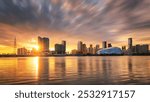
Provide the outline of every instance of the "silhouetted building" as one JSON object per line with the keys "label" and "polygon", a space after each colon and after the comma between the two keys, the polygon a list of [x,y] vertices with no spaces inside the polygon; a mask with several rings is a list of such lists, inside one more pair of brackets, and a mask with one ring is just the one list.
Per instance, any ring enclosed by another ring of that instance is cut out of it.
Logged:
{"label": "silhouetted building", "polygon": [[43,49],[43,40],[39,35],[38,39],[38,43],[40,53]]}
{"label": "silhouetted building", "polygon": [[63,53],[64,49],[63,51],[64,46],[61,44],[55,44],[55,53],[58,54],[63,54]]}
{"label": "silhouetted building", "polygon": [[94,48],[94,54],[96,54],[99,49],[100,51],[100,46],[97,44]]}
{"label": "silhouetted building", "polygon": [[133,46],[132,38],[128,38],[128,54],[133,54],[134,47]]}
{"label": "silhouetted building", "polygon": [[28,54],[28,50],[25,48],[18,48],[17,51],[17,55],[27,55]]}
{"label": "silhouetted building", "polygon": [[63,49],[63,54],[66,54],[66,41],[62,41]]}
{"label": "silhouetted building", "polygon": [[100,47],[97,43],[96,48],[97,52],[100,48]]}
{"label": "silhouetted building", "polygon": [[102,49],[107,48],[107,42],[105,41],[102,42],[102,48],[104,48]]}
{"label": "silhouetted building", "polygon": [[122,50],[126,50],[126,46],[122,46]]}
{"label": "silhouetted building", "polygon": [[123,55],[124,54],[128,54],[126,47],[127,46],[122,46]]}
{"label": "silhouetted building", "polygon": [[94,52],[93,46],[92,43],[88,49],[88,54],[93,54]]}
{"label": "silhouetted building", "polygon": [[87,54],[87,49],[86,44],[82,44],[82,54]]}
{"label": "silhouetted building", "polygon": [[49,52],[49,38],[43,37],[45,38],[39,37],[38,36],[38,41],[39,51],[42,52]]}
{"label": "silhouetted building", "polygon": [[132,42],[132,38],[128,38],[128,49],[132,49],[132,45],[133,47]]}
{"label": "silhouetted building", "polygon": [[133,53],[136,54],[148,54],[149,52],[149,45],[148,44],[140,45],[139,44],[133,47]]}
{"label": "silhouetted building", "polygon": [[78,52],[78,53],[82,54],[83,49],[82,46],[83,48],[82,44],[84,44],[80,41],[79,40],[77,48]]}
{"label": "silhouetted building", "polygon": [[109,42],[108,47],[112,47],[112,44],[110,43]]}
{"label": "silhouetted building", "polygon": [[49,52],[49,38],[45,38],[44,36],[43,41],[43,51],[45,52]]}

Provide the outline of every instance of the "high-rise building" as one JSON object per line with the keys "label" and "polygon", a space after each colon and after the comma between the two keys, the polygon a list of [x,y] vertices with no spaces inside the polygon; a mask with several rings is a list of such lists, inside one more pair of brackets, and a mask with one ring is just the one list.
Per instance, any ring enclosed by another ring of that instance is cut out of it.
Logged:
{"label": "high-rise building", "polygon": [[132,49],[132,45],[133,47],[132,42],[132,38],[128,38],[128,49]]}
{"label": "high-rise building", "polygon": [[97,44],[94,49],[94,54],[98,53],[97,52],[100,48],[101,47]]}
{"label": "high-rise building", "polygon": [[136,54],[145,54],[149,53],[149,45],[147,44],[141,45],[137,44],[139,45],[134,46],[134,51],[132,51]]}
{"label": "high-rise building", "polygon": [[80,41],[79,40],[77,48],[79,53],[82,54],[83,48],[82,49],[83,45],[82,47],[83,43]]}
{"label": "high-rise building", "polygon": [[103,41],[102,44],[102,48],[104,48],[102,49],[107,48],[107,41]]}
{"label": "high-rise building", "polygon": [[100,48],[100,47],[97,43],[96,48],[97,52]]}
{"label": "high-rise building", "polygon": [[87,54],[87,49],[86,44],[82,44],[82,52],[83,54]]}
{"label": "high-rise building", "polygon": [[49,38],[45,38],[44,36],[43,41],[43,51],[45,52],[49,52]]}
{"label": "high-rise building", "polygon": [[132,39],[133,38],[128,38],[128,54],[133,54],[134,51],[133,51],[135,47],[134,48],[132,42],[133,44]]}
{"label": "high-rise building", "polygon": [[93,45],[91,43],[90,46],[88,50],[88,54],[93,54],[94,52]]}
{"label": "high-rise building", "polygon": [[66,54],[66,41],[62,41],[63,49],[63,54]]}
{"label": "high-rise building", "polygon": [[39,35],[38,40],[39,51],[42,52],[43,48],[43,40]]}
{"label": "high-rise building", "polygon": [[64,46],[61,44],[55,44],[55,53],[58,54],[63,54],[63,50]]}
{"label": "high-rise building", "polygon": [[39,37],[38,36],[38,41],[39,51],[42,52],[49,52],[49,38],[43,37],[45,38]]}

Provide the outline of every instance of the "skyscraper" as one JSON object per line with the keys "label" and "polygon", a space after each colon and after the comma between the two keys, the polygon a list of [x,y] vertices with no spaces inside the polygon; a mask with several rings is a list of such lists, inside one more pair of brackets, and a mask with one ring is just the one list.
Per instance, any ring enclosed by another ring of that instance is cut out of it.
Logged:
{"label": "skyscraper", "polygon": [[87,49],[86,44],[82,44],[82,52],[83,54],[87,54]]}
{"label": "skyscraper", "polygon": [[83,48],[82,44],[84,44],[80,41],[79,40],[77,48],[79,53],[82,53],[83,49],[82,46]]}
{"label": "skyscraper", "polygon": [[133,50],[134,50],[132,43],[132,38],[128,38],[128,54],[133,54]]}
{"label": "skyscraper", "polygon": [[94,52],[93,45],[91,43],[88,51],[89,54],[93,54]]}
{"label": "skyscraper", "polygon": [[98,51],[100,48],[100,47],[97,43],[96,48]]}
{"label": "skyscraper", "polygon": [[94,52],[95,55],[96,53],[100,48],[101,47],[97,44],[95,47]]}
{"label": "skyscraper", "polygon": [[63,54],[63,50],[64,46],[61,44],[55,44],[55,53],[58,54]]}
{"label": "skyscraper", "polygon": [[43,37],[45,38],[39,37],[38,36],[38,41],[39,51],[42,52],[49,52],[49,38]]}
{"label": "skyscraper", "polygon": [[63,54],[66,54],[66,41],[62,41],[63,49]]}
{"label": "skyscraper", "polygon": [[132,38],[128,38],[128,49],[131,49],[132,47]]}
{"label": "skyscraper", "polygon": [[43,40],[39,35],[38,40],[39,51],[42,52],[43,48]]}
{"label": "skyscraper", "polygon": [[102,42],[102,48],[104,48],[102,49],[107,48],[107,42],[105,41]]}
{"label": "skyscraper", "polygon": [[44,36],[43,41],[43,50],[44,52],[48,52],[49,50],[49,38],[45,38]]}

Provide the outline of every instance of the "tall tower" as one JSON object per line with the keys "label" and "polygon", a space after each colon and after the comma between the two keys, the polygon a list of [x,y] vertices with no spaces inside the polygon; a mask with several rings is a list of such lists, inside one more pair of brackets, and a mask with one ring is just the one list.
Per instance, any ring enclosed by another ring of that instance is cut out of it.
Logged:
{"label": "tall tower", "polygon": [[16,36],[14,39],[14,54],[16,55],[17,44],[16,41]]}
{"label": "tall tower", "polygon": [[107,41],[103,41],[102,44],[102,48],[104,48],[102,49],[107,48]]}
{"label": "tall tower", "polygon": [[43,40],[39,35],[38,37],[38,41],[39,51],[42,52],[43,48]]}
{"label": "tall tower", "polygon": [[131,49],[132,47],[132,38],[128,38],[128,48]]}
{"label": "tall tower", "polygon": [[132,38],[128,38],[128,54],[132,54],[133,52],[133,46],[132,48],[133,45]]}
{"label": "tall tower", "polygon": [[38,44],[40,53],[41,52],[49,52],[49,44],[50,46],[49,42],[49,38],[43,37],[45,38],[43,38],[39,36],[38,39]]}
{"label": "tall tower", "polygon": [[63,54],[66,54],[66,41],[62,41],[63,49]]}
{"label": "tall tower", "polygon": [[83,43],[80,41],[79,40],[77,48],[79,53],[82,53],[83,49],[82,47]]}
{"label": "tall tower", "polygon": [[49,38],[44,37],[43,40],[43,51],[45,52],[49,52]]}

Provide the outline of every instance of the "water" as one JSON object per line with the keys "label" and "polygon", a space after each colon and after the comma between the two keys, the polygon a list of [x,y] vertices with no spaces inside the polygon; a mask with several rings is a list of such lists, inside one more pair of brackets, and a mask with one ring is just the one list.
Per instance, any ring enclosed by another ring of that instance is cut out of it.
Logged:
{"label": "water", "polygon": [[120,84],[124,85],[129,84],[133,85],[136,84],[150,84],[150,56],[100,56],[97,56],[93,57],[42,57],[12,58],[0,58],[0,84],[32,84],[54,84],[61,85],[59,84],[68,85],[81,85],[79,84],[90,85],[92,84],[97,85],[105,84],[109,85],[116,84]]}

